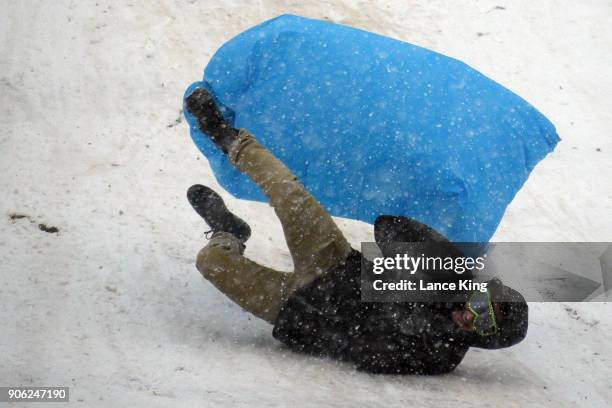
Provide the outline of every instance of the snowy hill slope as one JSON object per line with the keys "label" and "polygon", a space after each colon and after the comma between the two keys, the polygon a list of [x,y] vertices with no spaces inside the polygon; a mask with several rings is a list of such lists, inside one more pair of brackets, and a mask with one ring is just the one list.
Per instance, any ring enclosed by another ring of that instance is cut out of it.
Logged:
{"label": "snowy hill slope", "polygon": [[[441,377],[374,376],[356,372],[348,365],[286,352],[270,335],[271,327],[243,313],[200,277],[193,264],[206,228],[184,199],[185,188],[196,182],[218,187],[206,162],[192,143],[180,111],[184,86],[196,80],[215,49],[232,36],[261,21],[286,12],[327,19],[403,39],[461,59],[526,98],[554,122],[562,139],[555,152],[540,164],[507,211],[494,241],[612,241],[612,84],[609,46],[612,40],[612,6],[609,1],[467,2],[418,1],[258,2],[135,2],[2,1],[0,17],[0,226],[0,350],[0,386],[31,385],[71,386],[72,405],[157,407],[182,406],[422,406],[453,407],[496,406],[607,407],[612,397],[610,377],[612,314],[609,304],[531,304],[531,324],[527,339],[515,348],[499,351],[472,350],[455,373]],[[246,254],[263,263],[290,271],[291,263],[278,222],[267,205],[234,200],[224,194],[230,207],[254,227]],[[338,221],[354,246],[371,239],[371,226],[347,220]]]}

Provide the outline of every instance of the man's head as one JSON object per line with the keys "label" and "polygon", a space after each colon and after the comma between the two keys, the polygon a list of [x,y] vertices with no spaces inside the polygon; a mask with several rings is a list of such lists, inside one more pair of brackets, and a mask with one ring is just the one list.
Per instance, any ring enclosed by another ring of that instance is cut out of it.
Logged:
{"label": "man's head", "polygon": [[[509,347],[522,341],[526,335],[528,324],[528,306],[522,295],[509,287],[503,285],[499,279],[492,279],[487,284],[489,298],[491,306],[491,316],[487,317],[488,309],[480,308],[473,302],[471,310],[467,301],[462,309],[453,311],[452,316],[454,324],[467,334],[470,346],[491,349]],[[429,226],[404,216],[381,215],[376,218],[374,229],[376,242],[380,245],[395,242],[428,242],[452,256],[462,256],[463,252],[441,234]],[[495,331],[491,334],[491,319],[495,325]],[[384,256],[391,256],[386,254],[383,249]]]}
{"label": "man's head", "polygon": [[480,348],[493,349],[509,347],[518,343],[525,338],[528,326],[528,306],[522,295],[513,289],[503,285],[499,279],[493,279],[487,284],[488,291],[483,299],[477,299],[481,296],[478,292],[466,302],[463,308],[452,312],[452,319],[459,328],[471,335],[471,346]]}

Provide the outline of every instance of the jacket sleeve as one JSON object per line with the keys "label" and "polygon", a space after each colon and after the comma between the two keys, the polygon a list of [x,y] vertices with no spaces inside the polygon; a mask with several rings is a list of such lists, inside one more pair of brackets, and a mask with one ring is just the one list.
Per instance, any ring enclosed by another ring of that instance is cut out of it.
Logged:
{"label": "jacket sleeve", "polygon": [[436,332],[443,324],[425,308],[417,305],[407,314],[398,313],[392,305],[388,305],[381,315],[374,315],[366,324],[365,329],[359,337],[355,339],[349,350],[349,359],[354,362],[359,370],[374,373],[397,374],[415,374],[430,375],[447,373],[453,370],[460,362],[465,354],[467,348],[445,341]]}
{"label": "jacket sleeve", "polygon": [[436,375],[443,374],[453,371],[462,359],[463,355],[459,356],[455,355],[454,350],[445,350],[435,351],[417,344],[412,347],[408,347],[390,338],[369,337],[362,337],[351,349],[350,360],[354,362],[358,370],[375,374],[405,374]]}

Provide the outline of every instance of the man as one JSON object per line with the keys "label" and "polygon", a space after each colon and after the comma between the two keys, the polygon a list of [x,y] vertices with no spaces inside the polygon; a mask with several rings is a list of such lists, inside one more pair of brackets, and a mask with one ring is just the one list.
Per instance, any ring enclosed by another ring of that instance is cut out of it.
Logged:
{"label": "man", "polygon": [[[208,187],[197,185],[191,187],[187,194],[190,203],[212,229],[212,238],[197,256],[197,267],[204,277],[242,308],[274,325],[273,336],[293,349],[352,362],[361,370],[376,373],[437,374],[450,372],[461,362],[469,347],[494,348],[510,347],[525,338],[528,323],[527,304],[519,293],[503,285],[497,279],[489,281],[489,290],[466,295],[461,302],[416,302],[370,303],[361,301],[361,254],[351,247],[331,217],[297,179],[288,168],[255,140],[247,131],[234,129],[225,121],[208,90],[199,87],[186,98],[185,109],[197,119],[198,127],[225,153],[236,168],[251,178],[266,194],[282,225],[286,241],[294,263],[294,273],[280,272],[258,264],[242,256],[251,232],[248,224],[230,212],[217,194]],[[375,221],[376,242],[450,242],[430,228],[406,217],[381,216]]]}

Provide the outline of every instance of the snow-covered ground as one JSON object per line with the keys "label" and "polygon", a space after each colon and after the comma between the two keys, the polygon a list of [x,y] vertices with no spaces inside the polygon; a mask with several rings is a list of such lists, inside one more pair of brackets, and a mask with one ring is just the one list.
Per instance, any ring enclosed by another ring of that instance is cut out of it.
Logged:
{"label": "snow-covered ground", "polygon": [[[612,241],[612,3],[608,0],[360,1],[119,1],[1,1],[0,8],[0,249],[0,385],[71,386],[71,405],[152,407],[205,406],[459,407],[494,406],[606,407],[612,402],[611,304],[531,304],[531,324],[527,340],[514,348],[498,351],[471,350],[458,370],[444,377],[376,376],[355,372],[350,365],[286,352],[271,336],[271,327],[246,315],[201,278],[194,267],[195,254],[204,243],[205,226],[183,197],[187,186],[197,182],[217,187],[208,164],[192,143],[180,112],[183,89],[199,77],[209,57],[223,42],[252,25],[286,12],[344,23],[415,43],[460,59],[523,96],[555,123],[563,142],[539,165],[509,208],[493,240]],[[277,221],[268,205],[229,199],[229,206],[254,226],[247,254],[262,263],[289,270],[292,265]],[[371,226],[347,220],[338,221],[355,246],[371,239]],[[47,233],[37,226],[57,227],[60,233]]]}

